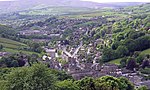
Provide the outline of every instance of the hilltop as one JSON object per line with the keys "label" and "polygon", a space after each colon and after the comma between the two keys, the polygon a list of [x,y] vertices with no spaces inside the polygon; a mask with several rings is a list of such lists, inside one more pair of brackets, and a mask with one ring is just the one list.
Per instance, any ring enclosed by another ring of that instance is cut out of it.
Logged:
{"label": "hilltop", "polygon": [[29,0],[19,0],[17,1],[12,1],[0,2],[0,12],[2,13],[6,13],[19,11],[26,10],[33,10],[45,8],[50,7],[54,7],[52,6],[57,7],[63,6],[67,7],[65,6],[70,7],[79,7],[94,8],[105,8],[103,7],[118,8],[128,6],[130,6],[142,4],[143,3],[134,3],[136,2],[130,3],[106,3],[108,4],[104,3],[99,3],[86,1],[76,0],[31,0],[33,1]]}

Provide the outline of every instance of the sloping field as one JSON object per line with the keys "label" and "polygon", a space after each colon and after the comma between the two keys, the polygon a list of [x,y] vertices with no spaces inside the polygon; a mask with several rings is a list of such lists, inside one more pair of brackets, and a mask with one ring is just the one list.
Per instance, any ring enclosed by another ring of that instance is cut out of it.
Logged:
{"label": "sloping field", "polygon": [[[122,58],[118,58],[120,59],[116,59],[109,62],[110,63],[118,65],[120,65],[120,62]],[[144,54],[150,54],[150,49],[147,49],[145,50],[140,53],[141,55]]]}
{"label": "sloping field", "polygon": [[0,45],[3,45],[4,49],[5,48],[18,49],[20,47],[24,47],[28,46],[24,44],[16,41],[4,38],[0,38]]}

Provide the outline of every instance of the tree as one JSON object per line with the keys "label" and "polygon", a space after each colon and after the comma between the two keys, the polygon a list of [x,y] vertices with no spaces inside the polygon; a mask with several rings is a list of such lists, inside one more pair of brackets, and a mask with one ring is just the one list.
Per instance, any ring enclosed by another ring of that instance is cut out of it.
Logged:
{"label": "tree", "polygon": [[136,49],[137,45],[135,40],[131,39],[126,39],[124,42],[124,46],[126,46],[129,51],[130,52],[134,52]]}
{"label": "tree", "polygon": [[38,54],[33,54],[30,56],[26,56],[28,57],[28,61],[30,65],[35,64],[33,63],[38,63],[38,58],[39,58]]}
{"label": "tree", "polygon": [[32,51],[40,53],[44,50],[41,48],[41,47],[40,43],[30,43],[28,44],[29,46],[31,51]]}
{"label": "tree", "polygon": [[117,58],[117,54],[116,54],[115,50],[113,50],[110,48],[105,48],[103,51],[103,53],[102,58],[103,62],[108,62],[109,61]]}
{"label": "tree", "polygon": [[95,85],[96,89],[94,90],[134,90],[134,87],[132,83],[130,82],[129,81],[129,80],[123,77],[117,78],[110,76],[104,76],[95,80]]}
{"label": "tree", "polygon": [[134,90],[134,86],[128,79],[124,77],[120,77],[119,80],[121,84],[120,86],[120,90]]}
{"label": "tree", "polygon": [[126,68],[130,70],[134,70],[135,67],[136,69],[137,63],[136,65],[136,60],[133,58],[129,58],[128,60],[127,67]]}
{"label": "tree", "polygon": [[126,57],[122,59],[121,59],[120,63],[120,67],[123,67],[121,68],[126,67],[127,63],[127,58]]}
{"label": "tree", "polygon": [[53,75],[57,76],[57,80],[61,81],[69,79],[72,79],[73,81],[73,77],[70,75],[69,75],[63,71],[51,70],[52,74],[55,74]]}
{"label": "tree", "polygon": [[0,78],[0,90],[134,90],[134,88],[133,84],[129,82],[126,78],[120,77],[122,78],[117,78],[110,76],[105,76],[95,79],[90,77],[86,77],[80,80],[76,81],[75,81],[72,79],[62,79],[60,80],[56,79],[57,75],[55,72],[44,65],[42,64],[34,64],[30,67],[26,67],[10,69],[2,69],[2,72],[1,70],[0,75],[4,76],[4,78]]}
{"label": "tree", "polygon": [[95,83],[93,78],[89,77],[86,77],[78,81],[76,81],[76,84],[81,88],[78,90],[96,90],[95,87]]}
{"label": "tree", "polygon": [[136,50],[142,51],[143,50],[150,48],[150,36],[141,36],[143,37],[138,37],[140,38],[136,39],[136,46],[137,44]]}
{"label": "tree", "polygon": [[96,79],[95,83],[96,89],[97,90],[121,90],[119,89],[120,87],[120,83],[118,79],[114,77],[110,76],[106,76]]}
{"label": "tree", "polygon": [[8,90],[53,90],[54,86],[54,83],[56,79],[55,78],[51,72],[45,65],[39,64],[35,64],[31,67],[27,67],[19,68],[13,71],[8,75],[6,81],[7,79],[7,82]]}
{"label": "tree", "polygon": [[106,33],[105,30],[100,30],[100,36],[103,37],[104,37]]}
{"label": "tree", "polygon": [[3,48],[3,45],[0,45],[0,50],[4,49]]}
{"label": "tree", "polygon": [[145,55],[141,54],[136,58],[137,62],[137,63],[142,64],[143,61],[145,57]]}
{"label": "tree", "polygon": [[137,89],[138,90],[148,90],[148,87],[146,86],[142,86]]}
{"label": "tree", "polygon": [[132,39],[136,39],[140,37],[145,35],[145,33],[141,31],[137,32],[138,31],[132,31],[130,32],[128,37]]}
{"label": "tree", "polygon": [[23,53],[16,53],[18,54],[13,54],[6,57],[2,57],[2,59],[0,61],[0,66],[6,65],[4,66],[8,67],[20,67],[24,66],[26,62],[25,62],[24,58],[25,59],[24,55],[25,56]]}
{"label": "tree", "polygon": [[7,81],[3,80],[0,80],[0,90],[8,90],[7,85]]}
{"label": "tree", "polygon": [[119,33],[121,34],[117,34],[116,39],[117,41],[121,41],[121,40],[125,39],[124,34],[125,33]]}
{"label": "tree", "polygon": [[18,61],[14,60],[11,62],[11,66],[14,67],[18,67],[19,66]]}
{"label": "tree", "polygon": [[115,41],[112,45],[112,49],[115,50],[116,50],[121,43],[119,41]]}
{"label": "tree", "polygon": [[122,26],[120,22],[115,22],[113,25],[112,30],[113,28],[112,32],[113,30],[113,33],[117,33],[122,31]]}
{"label": "tree", "polygon": [[65,81],[60,81],[56,83],[57,90],[80,90],[78,86],[71,80],[63,80]]}
{"label": "tree", "polygon": [[116,51],[117,54],[118,52],[118,57],[122,57],[128,55],[129,51],[128,50],[125,46],[119,46]]}
{"label": "tree", "polygon": [[142,68],[144,69],[146,67],[150,66],[150,64],[149,60],[144,60],[142,64]]}

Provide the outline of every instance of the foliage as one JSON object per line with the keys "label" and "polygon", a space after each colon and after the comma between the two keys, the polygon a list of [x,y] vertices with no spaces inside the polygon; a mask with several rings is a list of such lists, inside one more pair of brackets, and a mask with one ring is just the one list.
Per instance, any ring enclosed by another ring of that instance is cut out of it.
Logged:
{"label": "foliage", "polygon": [[129,52],[127,48],[124,46],[119,46],[116,50],[118,57],[120,57],[127,56]]}
{"label": "foliage", "polygon": [[105,48],[103,51],[102,59],[104,62],[108,62],[109,61],[117,58],[117,55],[115,51],[110,48]]}
{"label": "foliage", "polygon": [[31,67],[29,67],[27,68],[28,67],[19,68],[13,71],[9,74],[6,77],[6,81],[7,89],[5,90],[52,90],[54,87],[55,78],[54,76],[46,66],[41,64],[36,64]]}
{"label": "foliage", "polygon": [[[66,77],[68,75],[63,73],[65,72],[61,72],[54,70],[50,69],[46,66],[42,64],[34,64],[30,67],[26,67],[11,69],[1,69],[0,75],[2,76],[0,79],[0,89],[3,90],[133,90],[134,86],[125,78],[117,78],[110,76],[105,76],[95,79],[90,77],[86,77],[80,80],[78,80],[74,81],[72,78],[68,77]],[[66,78],[64,78],[65,75]]]}
{"label": "foliage", "polygon": [[149,60],[144,60],[142,64],[142,68],[149,67],[150,65],[150,64]]}
{"label": "foliage", "polygon": [[114,77],[110,76],[105,76],[103,77],[102,77],[98,79],[97,79],[95,84],[96,86],[96,90],[134,90],[134,86],[126,79],[124,78],[120,78],[118,79]]}
{"label": "foliage", "polygon": [[80,90],[134,90],[134,88],[133,84],[129,82],[126,78],[120,77],[121,78],[117,78],[110,76],[105,76],[95,79],[88,77],[84,78],[80,80],[76,81],[77,84],[80,88]]}
{"label": "foliage", "polygon": [[14,54],[7,56],[1,58],[0,61],[0,66],[3,67],[1,66],[12,67],[20,67],[24,66],[27,61],[24,60],[28,58],[26,57],[25,56],[23,53],[17,53],[19,54]]}
{"label": "foliage", "polygon": [[0,50],[4,49],[3,48],[3,45],[0,45]]}
{"label": "foliage", "polygon": [[99,90],[119,90],[119,80],[118,79],[113,77],[107,76],[108,77],[103,77],[96,80],[96,89]]}
{"label": "foliage", "polygon": [[120,67],[123,67],[121,68],[126,67],[127,63],[127,58],[125,57],[126,58],[122,58],[120,62]]}
{"label": "foliage", "polygon": [[134,90],[134,86],[128,79],[124,77],[120,77],[119,80],[121,82],[120,89],[123,90]]}
{"label": "foliage", "polygon": [[140,72],[144,74],[150,74],[150,68],[144,68],[146,69],[141,69]]}
{"label": "foliage", "polygon": [[89,77],[86,77],[80,80],[76,81],[76,83],[80,88],[80,90],[95,90],[95,80],[93,78]]}
{"label": "foliage", "polygon": [[38,43],[29,43],[29,48],[30,46],[29,50],[32,51],[40,53],[44,50],[42,49],[40,44]]}
{"label": "foliage", "polygon": [[137,89],[138,90],[148,90],[148,87],[146,86],[142,86]]}
{"label": "foliage", "polygon": [[136,42],[132,39],[128,39],[124,41],[124,44],[130,52],[134,52],[135,51],[137,46]]}
{"label": "foliage", "polygon": [[56,83],[56,86],[58,90],[80,90],[78,86],[71,80],[63,80],[65,81],[60,81]]}
{"label": "foliage", "polygon": [[136,57],[137,63],[142,63],[145,57],[145,55],[141,55],[140,53],[140,55]]}
{"label": "foliage", "polygon": [[27,45],[16,41],[10,39],[2,38],[0,36],[0,44],[5,48],[18,49],[22,48],[27,47]]}
{"label": "foliage", "polygon": [[118,65],[122,64],[120,63],[122,59],[123,58],[118,58],[120,59],[116,59],[109,61],[109,63]]}
{"label": "foliage", "polygon": [[57,76],[57,80],[61,81],[65,80],[70,79],[70,80],[74,78],[73,77],[67,74],[63,71],[51,70],[52,74],[55,74],[53,75]]}
{"label": "foliage", "polygon": [[137,48],[136,50],[140,50],[140,51],[150,48],[150,36],[143,36],[141,37],[136,40]]}
{"label": "foliage", "polygon": [[1,36],[9,35],[13,35],[16,34],[16,31],[11,28],[11,27],[3,25],[0,25],[0,32]]}
{"label": "foliage", "polygon": [[128,58],[128,62],[126,68],[130,70],[135,70],[133,69],[137,67],[137,66],[135,58]]}

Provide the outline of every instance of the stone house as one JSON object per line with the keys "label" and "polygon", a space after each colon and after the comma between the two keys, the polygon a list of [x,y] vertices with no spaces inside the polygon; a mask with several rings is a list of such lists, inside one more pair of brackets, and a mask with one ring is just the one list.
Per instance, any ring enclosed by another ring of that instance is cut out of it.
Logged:
{"label": "stone house", "polygon": [[11,53],[5,52],[0,52],[0,57],[2,57],[10,54]]}
{"label": "stone house", "polygon": [[144,81],[139,83],[140,86],[144,86],[143,85],[148,87],[148,90],[150,90],[150,80],[146,81]]}
{"label": "stone house", "polygon": [[51,58],[55,58],[56,50],[57,49],[45,49],[45,50],[49,57],[50,56]]}
{"label": "stone house", "polygon": [[100,72],[105,74],[108,75],[115,76],[119,76],[117,75],[121,73],[117,73],[119,72],[119,69],[117,65],[113,64],[111,64],[107,63],[107,64],[102,65],[101,70]]}

